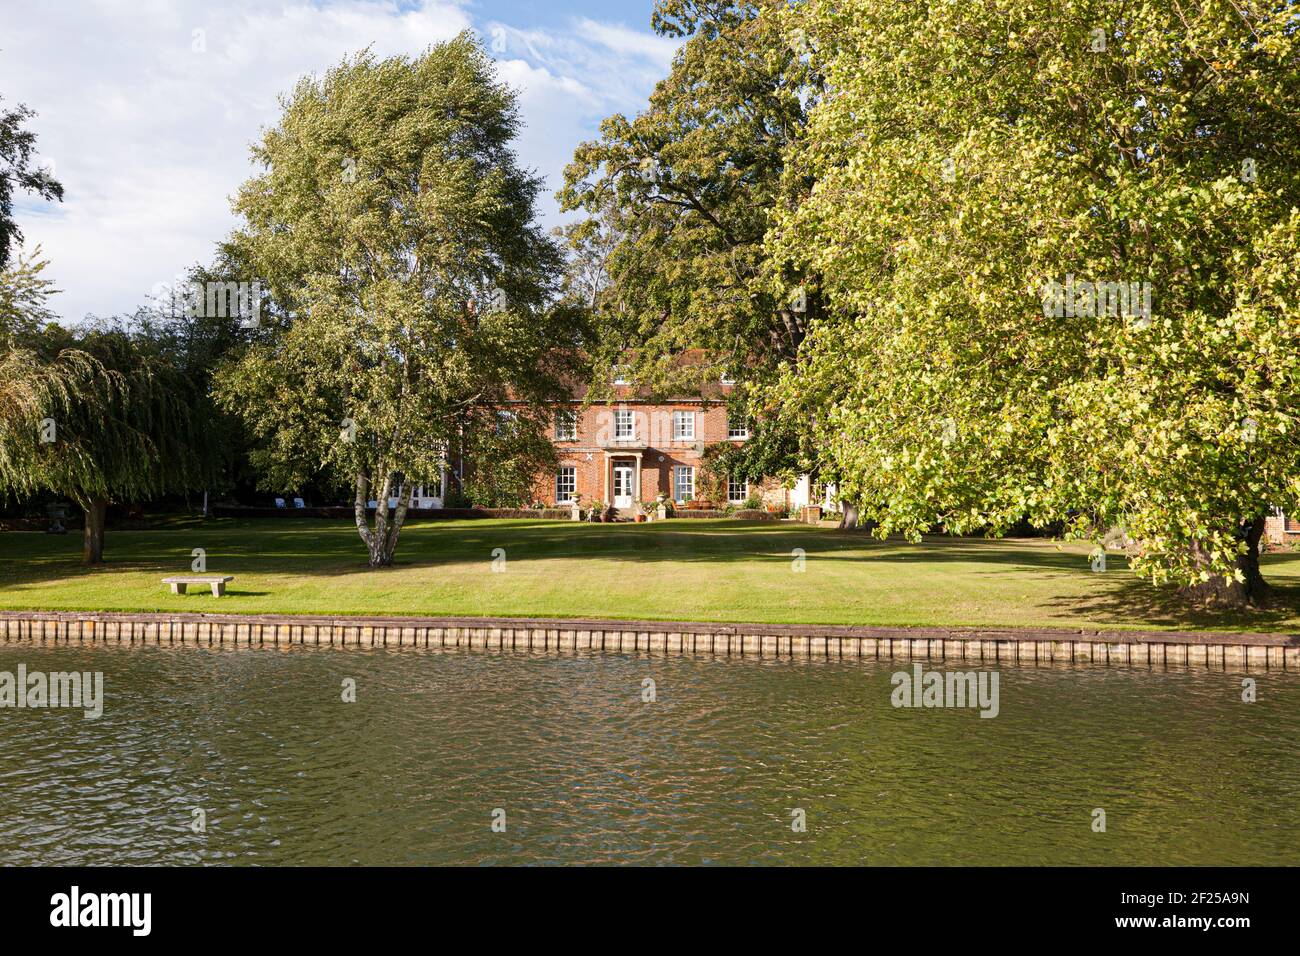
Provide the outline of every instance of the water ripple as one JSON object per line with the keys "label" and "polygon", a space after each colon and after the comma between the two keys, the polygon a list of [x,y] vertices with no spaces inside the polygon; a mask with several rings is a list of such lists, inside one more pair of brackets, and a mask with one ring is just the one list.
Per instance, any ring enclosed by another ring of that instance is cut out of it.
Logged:
{"label": "water ripple", "polygon": [[[654,656],[337,649],[54,648],[11,643],[0,648],[0,670],[102,670],[105,678],[105,716],[86,721],[79,711],[0,710],[0,862],[7,864],[480,864],[517,863],[1228,864],[1300,862],[1300,681],[1292,674],[1259,674],[1259,702],[1241,702],[1241,676],[1209,671],[1059,666],[1001,670],[1001,714],[989,721],[973,711],[893,709],[889,674],[905,666],[883,662],[769,661]],[[1106,810],[1107,832],[1092,832],[1093,809]],[[656,681],[657,701],[641,701],[643,678]],[[356,681],[357,703],[341,700],[347,678]],[[492,832],[493,812],[505,811],[506,832]],[[791,830],[795,810],[806,814],[807,832]],[[195,809],[206,813],[206,832],[192,830]]]}

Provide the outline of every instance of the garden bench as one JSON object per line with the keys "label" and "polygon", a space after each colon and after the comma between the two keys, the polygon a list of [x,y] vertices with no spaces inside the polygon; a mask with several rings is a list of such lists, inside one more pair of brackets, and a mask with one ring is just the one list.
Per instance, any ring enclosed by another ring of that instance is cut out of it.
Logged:
{"label": "garden bench", "polygon": [[172,594],[185,594],[189,584],[202,585],[210,585],[213,597],[224,596],[226,583],[233,580],[234,576],[210,575],[191,575],[189,576],[177,576],[164,578],[163,583],[170,585]]}

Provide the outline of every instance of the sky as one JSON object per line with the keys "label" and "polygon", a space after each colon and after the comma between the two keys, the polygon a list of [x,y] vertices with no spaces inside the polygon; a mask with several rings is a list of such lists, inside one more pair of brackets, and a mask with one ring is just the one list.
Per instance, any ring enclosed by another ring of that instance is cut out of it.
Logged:
{"label": "sky", "polygon": [[379,55],[415,54],[468,28],[476,32],[498,64],[499,78],[518,92],[524,128],[515,146],[522,163],[544,176],[549,188],[539,204],[539,220],[546,228],[563,221],[553,196],[576,144],[595,135],[604,116],[641,110],[657,80],[667,74],[678,40],[656,36],[649,28],[651,0],[89,0],[0,0],[0,95],[5,109],[22,102],[38,114],[26,127],[36,133],[40,161],[66,189],[63,203],[47,203],[19,193],[14,206],[28,253],[38,245],[60,292],[49,303],[64,321],[129,313],[179,279],[192,263],[211,261],[214,246],[237,225],[229,200],[254,170],[247,147],[279,119],[278,99],[303,75],[320,72],[367,45]]}

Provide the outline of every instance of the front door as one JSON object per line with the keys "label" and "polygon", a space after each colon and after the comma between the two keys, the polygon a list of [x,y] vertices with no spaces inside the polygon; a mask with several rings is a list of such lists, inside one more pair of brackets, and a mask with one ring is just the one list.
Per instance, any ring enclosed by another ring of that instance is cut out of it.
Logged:
{"label": "front door", "polygon": [[613,507],[618,508],[631,508],[633,501],[633,465],[615,465],[613,469]]}

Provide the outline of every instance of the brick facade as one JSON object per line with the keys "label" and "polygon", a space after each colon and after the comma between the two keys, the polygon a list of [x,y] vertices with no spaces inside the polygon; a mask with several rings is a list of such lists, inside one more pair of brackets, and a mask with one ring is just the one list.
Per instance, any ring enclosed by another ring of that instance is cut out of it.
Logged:
{"label": "brick facade", "polygon": [[[558,452],[560,468],[573,468],[574,488],[584,505],[598,500],[617,507],[635,507],[637,502],[653,502],[662,491],[677,502],[699,497],[704,448],[723,441],[744,441],[743,437],[730,438],[727,408],[717,401],[679,400],[654,403],[631,399],[583,408],[577,401],[556,413],[576,416],[574,437],[558,436],[554,420],[549,432]],[[557,475],[551,472],[537,477],[533,497],[547,504],[557,503]],[[695,493],[686,497],[674,482],[676,467],[692,468]],[[616,489],[628,492],[616,498]],[[750,494],[761,493],[762,489],[752,488]]]}
{"label": "brick facade", "polygon": [[1269,515],[1265,520],[1264,541],[1271,544],[1280,545],[1288,545],[1300,543],[1300,521],[1293,516]]}

